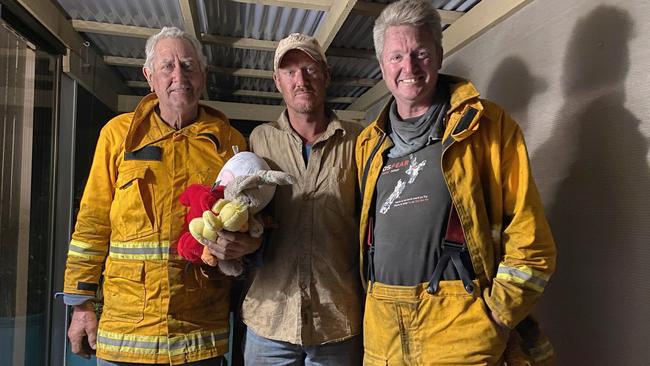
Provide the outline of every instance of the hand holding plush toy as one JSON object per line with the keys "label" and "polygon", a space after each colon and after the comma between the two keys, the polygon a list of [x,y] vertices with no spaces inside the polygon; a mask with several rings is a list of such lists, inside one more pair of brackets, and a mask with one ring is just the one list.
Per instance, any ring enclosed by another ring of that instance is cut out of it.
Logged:
{"label": "hand holding plush toy", "polygon": [[207,247],[200,244],[206,240],[216,241],[220,230],[247,232],[253,237],[259,238],[263,232],[263,226],[255,215],[269,203],[275,192],[275,185],[294,184],[294,178],[287,173],[271,170],[263,159],[251,152],[236,153],[224,166],[217,177],[216,190],[204,185],[189,185],[180,198],[180,202],[189,208],[186,221],[190,230],[181,235],[178,245],[178,252],[184,258],[195,263],[205,263],[211,266],[218,266],[224,274],[234,276],[241,274],[243,270],[241,259],[219,260],[210,253]]}

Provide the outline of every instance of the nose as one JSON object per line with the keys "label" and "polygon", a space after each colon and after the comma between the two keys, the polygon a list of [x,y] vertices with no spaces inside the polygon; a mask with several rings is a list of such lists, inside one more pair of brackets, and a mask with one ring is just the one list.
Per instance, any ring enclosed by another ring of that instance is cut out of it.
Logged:
{"label": "nose", "polygon": [[404,67],[405,71],[409,74],[413,74],[414,70],[416,70],[418,66],[417,62],[417,58],[414,57],[410,55],[406,55],[404,61]]}
{"label": "nose", "polygon": [[174,67],[172,73],[173,78],[177,80],[181,80],[185,77],[185,73],[181,64],[179,60],[176,60],[174,64]]}
{"label": "nose", "polygon": [[295,71],[294,81],[297,87],[298,86],[304,86],[306,82],[306,78],[304,72],[306,72],[302,69],[299,69]]}

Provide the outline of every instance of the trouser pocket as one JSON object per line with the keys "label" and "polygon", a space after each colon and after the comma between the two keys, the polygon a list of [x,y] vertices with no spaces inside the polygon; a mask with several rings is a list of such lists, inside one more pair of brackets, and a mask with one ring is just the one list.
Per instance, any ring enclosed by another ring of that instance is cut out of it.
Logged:
{"label": "trouser pocket", "polygon": [[489,310],[480,295],[478,283],[474,282],[476,290],[471,295],[466,292],[461,281],[441,281],[439,290],[433,295],[426,292],[427,283],[416,286],[389,286],[375,283],[367,298],[364,319],[364,347],[365,351],[364,364],[375,365],[494,365],[501,363],[509,331],[500,328],[489,316]]}

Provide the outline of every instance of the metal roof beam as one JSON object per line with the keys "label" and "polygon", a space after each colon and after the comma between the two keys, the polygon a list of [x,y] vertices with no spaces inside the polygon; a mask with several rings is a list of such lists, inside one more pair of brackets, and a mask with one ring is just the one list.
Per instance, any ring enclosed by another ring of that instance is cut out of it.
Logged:
{"label": "metal roof beam", "polygon": [[73,19],[71,21],[72,25],[76,31],[80,32],[129,37],[136,38],[147,38],[159,32],[161,29],[136,26],[88,21]]}
{"label": "metal roof beam", "polygon": [[328,49],[339,30],[347,18],[357,1],[358,0],[337,0],[332,3],[332,5],[327,13],[327,17],[324,22],[320,26],[315,36],[315,37],[319,42],[324,51]]}
{"label": "metal roof beam", "polygon": [[200,38],[200,34],[198,18],[198,12],[195,0],[179,0],[179,4],[184,24],[185,30],[194,37],[198,39]]}
{"label": "metal roof beam", "polygon": [[[265,122],[275,120],[285,108],[284,106],[274,105],[266,105],[226,102],[213,101],[201,101],[201,104],[207,105],[217,109],[224,113],[231,119],[255,121]],[[118,95],[118,112],[130,112],[134,110],[142,98],[141,96],[131,95]],[[343,110],[336,110],[337,115],[344,120],[363,122],[365,118],[365,112]]]}
{"label": "metal roof beam", "polygon": [[[442,44],[445,57],[452,54],[482,34],[520,9],[532,0],[482,0],[464,15],[444,30]],[[359,97],[356,102],[348,107],[352,110],[365,110],[388,95],[389,91],[386,86],[385,82],[381,81],[364,94]]]}

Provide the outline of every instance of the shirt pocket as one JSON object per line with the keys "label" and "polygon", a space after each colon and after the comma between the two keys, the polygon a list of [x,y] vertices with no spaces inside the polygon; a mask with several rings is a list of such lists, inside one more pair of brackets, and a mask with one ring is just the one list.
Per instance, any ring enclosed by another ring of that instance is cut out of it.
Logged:
{"label": "shirt pocket", "polygon": [[104,309],[103,316],[112,319],[130,323],[139,323],[144,317],[144,312],[146,293],[144,281],[144,261],[110,260],[104,273],[105,279],[103,290],[104,290]]}
{"label": "shirt pocket", "polygon": [[325,191],[325,205],[334,212],[352,214],[354,209],[355,189],[355,184],[353,180],[355,174],[353,170],[347,168],[336,166],[328,168],[327,183],[327,187]]}
{"label": "shirt pocket", "polygon": [[154,232],[154,215],[155,207],[154,203],[153,190],[147,180],[147,176],[153,174],[148,167],[144,166],[127,170],[119,173],[110,215],[111,223],[111,228],[113,232],[112,239],[122,241],[126,241],[150,235]]}

